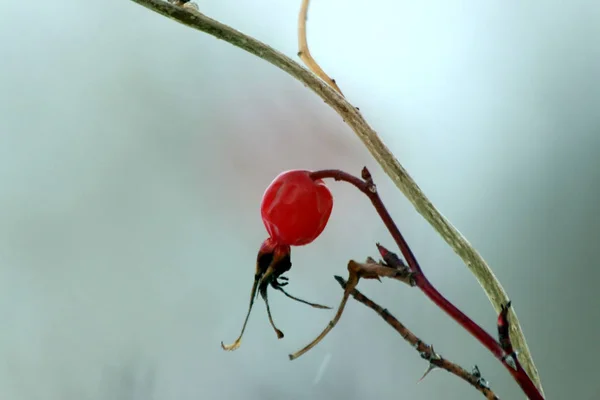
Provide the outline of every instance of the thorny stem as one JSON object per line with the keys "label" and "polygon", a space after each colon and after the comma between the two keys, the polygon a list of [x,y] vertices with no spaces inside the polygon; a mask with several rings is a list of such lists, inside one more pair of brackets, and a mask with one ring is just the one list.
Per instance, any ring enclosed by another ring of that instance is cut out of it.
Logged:
{"label": "thorny stem", "polygon": [[[356,107],[312,73],[290,58],[271,47],[231,27],[221,23],[195,10],[171,4],[163,0],[131,0],[136,3],[166,17],[193,29],[209,34],[260,58],[284,71],[302,83],[327,103],[344,121],[354,132],[385,172],[416,209],[461,258],[480,284],[496,311],[500,312],[502,305],[508,303],[508,297],[504,289],[484,259],[468,241],[435,207],[381,139],[377,132],[369,125]],[[510,332],[513,341],[521,352],[521,358],[529,374],[534,380],[540,391],[542,391],[541,381],[516,314],[513,307],[509,313],[511,322]]]}
{"label": "thorny stem", "polygon": [[433,346],[427,345],[397,319],[386,309],[380,306],[364,295],[358,290],[351,286],[350,278],[348,282],[339,276],[335,276],[336,281],[341,285],[345,292],[350,288],[349,294],[356,300],[373,310],[385,321],[393,328],[409,343],[420,353],[421,357],[429,361],[430,365],[443,369],[451,373],[467,382],[484,395],[487,399],[494,400],[499,400],[495,393],[489,388],[486,381],[480,377],[477,367],[472,374],[460,366],[444,358],[433,350]]}
{"label": "thorny stem", "polygon": [[370,200],[388,230],[401,251],[409,267],[414,274],[413,278],[416,285],[425,295],[448,314],[472,335],[498,359],[508,370],[530,400],[540,400],[544,399],[515,356],[513,367],[506,360],[507,355],[498,342],[477,324],[450,302],[432,285],[423,272],[416,258],[407,243],[379,196],[375,185],[366,166],[362,171],[363,180],[339,170],[321,170],[310,173],[312,180],[329,178],[350,183],[366,195]]}

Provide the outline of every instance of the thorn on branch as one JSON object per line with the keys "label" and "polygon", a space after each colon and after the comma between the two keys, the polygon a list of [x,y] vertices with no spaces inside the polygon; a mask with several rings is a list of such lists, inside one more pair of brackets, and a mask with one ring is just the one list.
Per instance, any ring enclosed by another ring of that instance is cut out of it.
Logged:
{"label": "thorn on branch", "polygon": [[[425,345],[426,349],[419,353],[421,357],[429,362],[428,367],[423,375],[418,382],[420,382],[433,370],[439,367],[435,364],[443,359],[441,356],[434,351],[433,345]],[[419,339],[417,346],[417,350],[420,343]]]}
{"label": "thorn on branch", "polygon": [[427,368],[422,376],[422,377],[416,382],[419,383],[432,371],[436,368],[437,368],[434,364],[430,363],[429,363]]}
{"label": "thorn on branch", "polygon": [[513,370],[517,371],[518,369],[517,367],[515,357],[516,359],[516,352],[514,353],[512,353],[505,356],[503,360],[506,364],[510,366]]}

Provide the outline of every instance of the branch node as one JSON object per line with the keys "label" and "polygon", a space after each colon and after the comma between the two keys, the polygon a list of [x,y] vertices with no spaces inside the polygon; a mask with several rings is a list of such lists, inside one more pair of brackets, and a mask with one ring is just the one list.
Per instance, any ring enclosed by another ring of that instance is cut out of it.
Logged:
{"label": "branch node", "polygon": [[488,381],[483,378],[479,378],[477,382],[479,386],[480,386],[486,389],[490,389],[490,385]]}
{"label": "branch node", "polygon": [[472,377],[476,379],[478,385],[481,387],[489,390],[490,388],[489,382],[483,378],[479,369],[477,365],[474,365],[474,366],[471,372]]}
{"label": "branch node", "polygon": [[[508,315],[512,302],[509,301],[505,304],[501,304],[501,309],[497,321],[498,339],[501,347],[506,353],[510,355],[514,352],[510,336],[510,329],[511,325],[509,320]],[[513,368],[516,369],[516,366]]]}
{"label": "branch node", "polygon": [[183,8],[187,9],[193,12],[199,12],[199,8],[198,4],[194,2],[189,1],[184,4],[183,3]]}
{"label": "branch node", "polygon": [[518,370],[515,359],[516,359],[516,352],[509,354],[504,357],[503,360],[506,364],[510,366],[513,370],[517,371]]}
{"label": "branch node", "polygon": [[430,362],[434,361],[438,361],[441,360],[441,356],[434,351],[433,345],[425,345],[426,349],[424,351],[420,352],[420,356],[424,359]]}
{"label": "branch node", "polygon": [[385,263],[389,266],[397,269],[404,270],[409,270],[409,268],[405,262],[395,253],[390,251],[382,245],[380,243],[376,243],[376,246]]}

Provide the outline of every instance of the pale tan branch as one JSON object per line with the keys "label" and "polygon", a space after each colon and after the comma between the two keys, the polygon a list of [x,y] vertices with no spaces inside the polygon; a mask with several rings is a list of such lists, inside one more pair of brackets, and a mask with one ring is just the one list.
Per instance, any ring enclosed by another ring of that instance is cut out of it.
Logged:
{"label": "pale tan branch", "polygon": [[299,47],[298,56],[302,61],[310,70],[338,92],[343,97],[343,93],[336,83],[336,81],[328,76],[312,56],[308,46],[306,25],[308,16],[308,11],[310,0],[302,0],[301,8],[299,13],[298,24],[298,49]]}
{"label": "pale tan branch", "polygon": [[[313,91],[338,113],[364,144],[382,168],[417,210],[445,240],[462,259],[481,285],[498,314],[501,310],[501,306],[509,301],[507,294],[483,258],[463,236],[433,205],[376,133],[363,118],[360,112],[339,94],[308,70],[288,57],[269,46],[232,28],[195,11],[173,5],[161,0],[131,0],[136,3],[189,27],[212,35],[261,58],[288,73]],[[539,375],[533,361],[519,322],[513,307],[511,313],[511,337],[514,346],[519,352],[519,358],[527,372],[538,388],[542,391]]]}

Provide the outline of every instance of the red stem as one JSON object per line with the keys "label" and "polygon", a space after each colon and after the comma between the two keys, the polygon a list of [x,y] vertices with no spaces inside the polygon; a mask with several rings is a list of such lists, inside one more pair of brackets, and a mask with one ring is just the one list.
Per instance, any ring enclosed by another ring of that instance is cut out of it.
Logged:
{"label": "red stem", "polygon": [[473,336],[501,362],[510,373],[530,400],[545,400],[515,356],[514,360],[516,369],[506,362],[507,354],[496,340],[448,300],[432,285],[423,272],[415,256],[381,200],[369,172],[365,166],[362,172],[363,180],[340,170],[321,170],[310,173],[312,179],[318,179],[331,178],[337,181],[342,181],[352,184],[369,198],[385,225],[401,251],[408,265],[413,273],[416,286],[432,301],[449,315]]}

